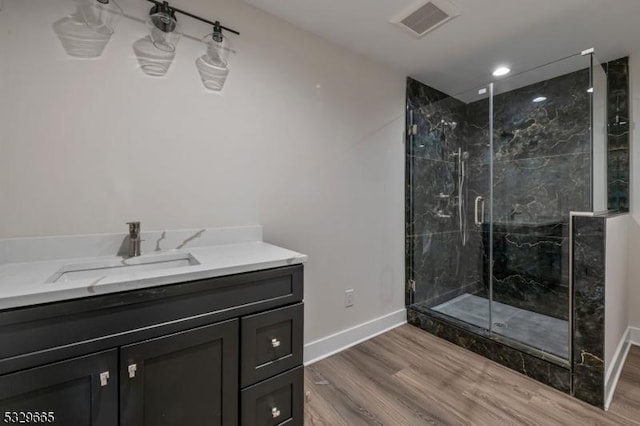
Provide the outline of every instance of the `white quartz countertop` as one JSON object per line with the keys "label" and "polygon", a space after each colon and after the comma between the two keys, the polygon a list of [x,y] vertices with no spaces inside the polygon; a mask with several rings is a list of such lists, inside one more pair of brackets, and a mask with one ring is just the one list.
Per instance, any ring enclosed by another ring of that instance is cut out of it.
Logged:
{"label": "white quartz countertop", "polygon": [[[229,244],[226,240],[224,244],[204,245],[157,251],[131,259],[119,256],[103,256],[62,258],[47,260],[7,263],[0,265],[0,309],[5,309],[106,294],[235,274],[304,263],[308,259],[305,255],[260,241],[248,241]],[[132,262],[151,262],[157,259],[190,256],[197,264],[152,270],[131,270],[121,267],[107,274],[102,274],[98,271],[95,275],[67,280],[52,282],[61,272],[80,265],[126,264]]]}

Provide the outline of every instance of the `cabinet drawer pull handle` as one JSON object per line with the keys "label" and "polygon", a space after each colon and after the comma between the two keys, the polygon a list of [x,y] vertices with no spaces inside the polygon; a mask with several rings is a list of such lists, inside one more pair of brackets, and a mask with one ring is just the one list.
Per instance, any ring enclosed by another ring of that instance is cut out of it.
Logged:
{"label": "cabinet drawer pull handle", "polygon": [[276,407],[273,407],[271,412],[274,419],[279,417],[281,414],[280,410]]}
{"label": "cabinet drawer pull handle", "polygon": [[278,339],[274,338],[272,338],[271,341],[272,347],[275,348],[279,347],[281,344],[281,343]]}
{"label": "cabinet drawer pull handle", "polygon": [[107,371],[99,374],[100,384],[102,387],[107,386],[109,377],[109,372]]}
{"label": "cabinet drawer pull handle", "polygon": [[137,364],[130,364],[128,367],[128,374],[129,378],[135,378],[137,369]]}

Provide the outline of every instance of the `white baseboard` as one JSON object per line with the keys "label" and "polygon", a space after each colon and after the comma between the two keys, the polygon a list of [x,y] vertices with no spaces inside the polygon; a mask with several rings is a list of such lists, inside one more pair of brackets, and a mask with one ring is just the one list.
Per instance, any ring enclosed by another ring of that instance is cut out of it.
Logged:
{"label": "white baseboard", "polygon": [[605,398],[604,409],[608,410],[611,402],[627,356],[632,343],[630,337],[632,333],[630,326],[623,335],[617,347],[611,363],[605,374]]}
{"label": "white baseboard", "polygon": [[633,327],[629,327],[628,332],[629,330],[629,340],[632,345],[640,346],[640,328]]}
{"label": "white baseboard", "polygon": [[304,346],[304,365],[307,366],[351,347],[406,323],[406,309],[402,309],[386,315],[315,341],[309,343]]}

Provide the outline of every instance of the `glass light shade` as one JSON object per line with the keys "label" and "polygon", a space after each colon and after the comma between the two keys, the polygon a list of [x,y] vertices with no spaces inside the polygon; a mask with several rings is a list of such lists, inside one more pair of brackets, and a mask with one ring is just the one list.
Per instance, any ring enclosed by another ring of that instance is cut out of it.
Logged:
{"label": "glass light shade", "polygon": [[175,51],[167,51],[159,49],[155,46],[149,35],[136,41],[133,45],[133,49],[136,55],[141,68],[144,73],[151,76],[164,76],[168,71],[175,56]]}
{"label": "glass light shade", "polygon": [[112,35],[94,31],[90,28],[83,19],[79,10],[75,13],[59,20],[53,24],[53,28],[61,42],[67,54],[73,57],[82,58],[96,58],[101,56]]}
{"label": "glass light shade", "polygon": [[229,41],[227,37],[224,37],[221,42],[218,42],[213,39],[213,34],[209,34],[202,39],[206,46],[207,50],[207,55],[209,58],[209,62],[214,64],[219,67],[227,67],[227,60],[229,53],[231,50]]}
{"label": "glass light shade", "polygon": [[80,13],[87,26],[98,33],[110,35],[115,31],[115,28],[123,13],[122,10],[115,0],[76,0],[79,6]]}
{"label": "glass light shade", "polygon": [[151,41],[152,41],[156,48],[168,52],[174,52],[181,36],[180,27],[176,19],[165,13],[160,12],[150,15],[146,22],[149,32]]}
{"label": "glass light shade", "polygon": [[226,81],[229,71],[226,65],[219,65],[207,54],[200,56],[196,61],[196,65],[202,80],[204,86],[208,89],[214,91],[221,91]]}

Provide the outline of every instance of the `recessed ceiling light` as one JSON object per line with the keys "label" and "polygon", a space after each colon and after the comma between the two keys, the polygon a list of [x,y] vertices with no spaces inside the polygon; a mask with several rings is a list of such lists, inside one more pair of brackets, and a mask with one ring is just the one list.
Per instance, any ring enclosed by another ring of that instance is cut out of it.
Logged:
{"label": "recessed ceiling light", "polygon": [[547,100],[547,98],[543,96],[539,96],[541,97],[537,97],[533,99],[534,104],[535,103],[539,103]]}
{"label": "recessed ceiling light", "polygon": [[494,76],[498,77],[506,75],[511,72],[510,68],[503,66],[496,68],[493,72],[493,76]]}

